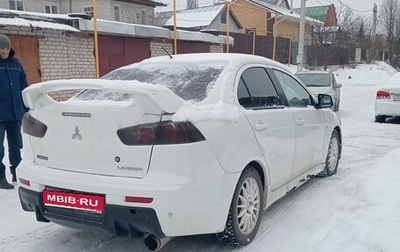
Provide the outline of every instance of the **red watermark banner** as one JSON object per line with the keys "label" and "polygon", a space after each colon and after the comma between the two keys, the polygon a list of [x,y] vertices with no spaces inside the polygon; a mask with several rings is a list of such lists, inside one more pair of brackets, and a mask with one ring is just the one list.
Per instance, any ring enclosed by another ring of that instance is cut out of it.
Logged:
{"label": "red watermark banner", "polygon": [[46,205],[56,206],[70,208],[100,212],[104,210],[104,196],[75,193],[72,193],[59,191],[55,191],[43,190],[43,203]]}

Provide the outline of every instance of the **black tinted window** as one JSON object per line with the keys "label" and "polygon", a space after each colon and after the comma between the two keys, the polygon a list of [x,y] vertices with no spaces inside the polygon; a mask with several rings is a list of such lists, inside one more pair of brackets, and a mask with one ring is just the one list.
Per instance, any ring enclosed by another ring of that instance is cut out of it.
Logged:
{"label": "black tinted window", "polygon": [[238,88],[238,98],[239,102],[242,106],[246,108],[250,107],[254,107],[253,102],[249,93],[246,86],[245,85],[241,77]]}
{"label": "black tinted window", "polygon": [[270,78],[264,68],[259,67],[255,68],[250,68],[244,71],[241,77],[239,84],[238,91],[238,95],[239,103],[244,107],[265,107],[269,106],[278,105],[280,101],[274,86]]}
{"label": "black tinted window", "polygon": [[280,82],[287,99],[290,107],[307,107],[308,105],[312,105],[310,96],[309,94],[304,88],[296,79],[289,75],[283,72],[276,70],[274,70],[274,72]]}
{"label": "black tinted window", "polygon": [[300,73],[295,75],[307,86],[312,87],[327,87],[331,86],[330,78],[329,74],[320,73],[322,74],[315,73],[317,74],[311,73],[303,73],[305,74]]}

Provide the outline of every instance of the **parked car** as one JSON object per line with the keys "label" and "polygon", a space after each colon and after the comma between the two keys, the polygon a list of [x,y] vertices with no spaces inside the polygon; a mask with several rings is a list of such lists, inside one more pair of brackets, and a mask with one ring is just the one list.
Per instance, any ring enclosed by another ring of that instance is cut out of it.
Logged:
{"label": "parked car", "polygon": [[312,93],[316,95],[322,93],[328,94],[332,96],[334,105],[333,106],[333,111],[339,111],[340,102],[341,84],[337,82],[333,73],[329,71],[303,71],[295,73],[295,74],[308,88]]}
{"label": "parked car", "polygon": [[[329,95],[319,94],[317,99],[281,64],[259,56],[240,54],[220,54],[207,53],[178,55],[151,58],[113,71],[100,79],[55,80],[32,85],[22,92],[25,103],[30,109],[23,119],[23,137],[27,154],[18,168],[19,196],[24,211],[34,211],[38,221],[55,223],[80,228],[86,226],[102,228],[116,235],[144,236],[145,246],[152,250],[160,249],[172,237],[200,234],[215,234],[220,241],[235,246],[245,245],[253,240],[259,227],[263,210],[314,175],[327,176],[336,174],[341,153],[341,135],[340,120],[330,108],[333,102]],[[70,89],[81,91],[67,101],[55,102],[47,93]]]}
{"label": "parked car", "polygon": [[400,73],[395,73],[387,82],[376,94],[375,104],[374,108],[375,112],[375,121],[380,123],[385,122],[386,118],[396,116],[400,116]]}

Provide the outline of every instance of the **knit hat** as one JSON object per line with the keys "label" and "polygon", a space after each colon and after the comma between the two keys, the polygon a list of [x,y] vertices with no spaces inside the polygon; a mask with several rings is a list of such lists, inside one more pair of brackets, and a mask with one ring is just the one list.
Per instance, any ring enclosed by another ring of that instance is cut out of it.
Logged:
{"label": "knit hat", "polygon": [[11,42],[7,36],[3,34],[0,34],[0,49],[7,48],[11,48]]}

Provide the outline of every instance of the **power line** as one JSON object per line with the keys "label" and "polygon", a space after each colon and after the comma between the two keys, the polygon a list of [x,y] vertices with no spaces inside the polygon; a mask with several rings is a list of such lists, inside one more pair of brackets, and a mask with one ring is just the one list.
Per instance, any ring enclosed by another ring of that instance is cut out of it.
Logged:
{"label": "power line", "polygon": [[358,10],[352,7],[347,4],[343,3],[341,0],[337,0],[339,3],[352,10],[353,11],[361,13],[364,13],[373,11],[373,8],[366,10]]}

